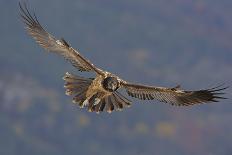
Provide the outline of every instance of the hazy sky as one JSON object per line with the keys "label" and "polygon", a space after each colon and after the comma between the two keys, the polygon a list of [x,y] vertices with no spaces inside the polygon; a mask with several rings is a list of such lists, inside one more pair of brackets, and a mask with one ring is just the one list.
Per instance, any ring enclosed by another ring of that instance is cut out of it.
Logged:
{"label": "hazy sky", "polygon": [[[232,124],[232,110],[231,99],[225,100],[219,103],[186,108],[176,108],[155,101],[142,103],[137,100],[133,100],[134,103],[131,108],[110,115],[106,114],[100,115],[92,114],[71,104],[71,98],[65,96],[62,77],[66,71],[78,73],[72,66],[61,57],[46,52],[27,35],[20,20],[18,12],[18,0],[0,0],[0,7],[0,69],[2,73],[0,77],[0,96],[1,106],[0,137],[0,154],[42,154],[63,154],[67,152],[71,154],[151,154],[155,152],[159,154],[231,154]],[[195,1],[187,0],[175,0],[171,1],[165,0],[152,1],[148,0],[96,0],[30,0],[30,6],[36,13],[39,20],[46,30],[59,38],[64,37],[69,43],[97,66],[117,74],[126,80],[147,84],[172,87],[178,84],[187,89],[197,89],[215,85],[225,82],[228,86],[232,85],[231,79],[232,75],[232,17],[232,2],[228,0],[199,0]],[[231,87],[226,92],[226,97],[232,98]],[[86,76],[93,76],[90,74],[80,74]]]}

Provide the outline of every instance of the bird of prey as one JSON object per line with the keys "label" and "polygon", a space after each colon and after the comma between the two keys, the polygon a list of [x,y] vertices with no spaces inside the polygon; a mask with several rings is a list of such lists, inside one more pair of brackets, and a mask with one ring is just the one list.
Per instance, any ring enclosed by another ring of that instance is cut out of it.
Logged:
{"label": "bird of prey", "polygon": [[23,3],[19,3],[20,13],[22,20],[29,35],[33,37],[37,43],[50,52],[56,53],[61,55],[80,71],[93,72],[97,75],[93,78],[87,78],[72,74],[66,73],[63,78],[65,81],[66,94],[73,96],[73,102],[78,104],[81,108],[86,107],[90,112],[94,112],[98,113],[104,111],[110,113],[115,110],[122,110],[123,108],[131,106],[131,101],[122,95],[119,91],[119,89],[123,90],[124,89],[129,96],[137,98],[143,100],[151,100],[155,99],[161,102],[170,103],[168,104],[179,106],[187,106],[211,102],[218,102],[218,99],[226,99],[220,95],[225,94],[221,91],[229,87],[224,87],[220,85],[216,87],[207,89],[203,89],[195,91],[189,91],[183,90],[178,86],[171,88],[160,87],[143,85],[139,84],[134,84],[126,81],[111,73],[98,68],[80,54],[80,52],[71,47],[69,43],[63,39],[57,39],[45,30],[41,25],[36,16],[34,12],[32,15],[28,9],[26,2]]}

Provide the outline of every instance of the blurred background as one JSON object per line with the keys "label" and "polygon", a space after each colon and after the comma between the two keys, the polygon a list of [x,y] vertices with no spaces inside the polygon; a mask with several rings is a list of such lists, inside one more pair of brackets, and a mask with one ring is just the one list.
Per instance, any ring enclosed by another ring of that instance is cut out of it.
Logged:
{"label": "blurred background", "polygon": [[[86,76],[93,76],[87,73],[80,73],[60,56],[45,52],[27,35],[19,18],[17,0],[0,0],[0,72],[0,155],[61,155],[65,154],[74,155],[80,154],[118,155],[166,154],[179,155],[232,155],[232,88],[226,89],[228,99],[218,103],[189,107],[174,107],[154,101],[147,102],[131,99],[134,103],[131,107],[119,112],[97,114],[88,112],[84,109],[80,109],[71,102],[71,97],[67,97],[64,93],[62,77],[66,71]],[[214,86],[225,81],[228,86],[232,86],[232,1],[228,0],[131,0],[29,0],[31,9],[35,11],[39,20],[44,27],[58,38],[64,37],[73,47],[80,50],[82,54],[99,67],[112,72],[129,81],[160,86],[173,87],[180,83],[184,89],[199,89]]]}

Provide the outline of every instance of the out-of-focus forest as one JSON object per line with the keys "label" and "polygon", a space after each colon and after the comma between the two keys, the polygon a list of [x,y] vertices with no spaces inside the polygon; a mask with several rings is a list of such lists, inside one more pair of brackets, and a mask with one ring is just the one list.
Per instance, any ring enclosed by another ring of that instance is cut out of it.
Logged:
{"label": "out-of-focus forest", "polygon": [[[184,155],[232,155],[232,99],[231,88],[226,90],[228,99],[221,102],[190,107],[175,107],[155,101],[146,102],[133,99],[133,107],[125,109],[121,112],[105,113],[100,114],[90,113],[85,109],[81,109],[72,103],[70,97],[65,96],[62,77],[66,71],[89,77],[93,74],[80,73],[61,57],[46,52],[41,48],[27,35],[19,18],[17,0],[0,0],[0,7],[0,141],[0,155],[56,155],[71,154],[122,155],[161,154]],[[81,53],[99,67],[112,72],[129,81],[162,86],[172,87],[178,84],[187,89],[198,89],[214,86],[224,81],[227,85],[232,85],[232,1],[227,0],[103,0],[28,0],[31,8],[36,14],[42,25],[50,32],[59,38],[64,37],[74,48],[79,49]]]}

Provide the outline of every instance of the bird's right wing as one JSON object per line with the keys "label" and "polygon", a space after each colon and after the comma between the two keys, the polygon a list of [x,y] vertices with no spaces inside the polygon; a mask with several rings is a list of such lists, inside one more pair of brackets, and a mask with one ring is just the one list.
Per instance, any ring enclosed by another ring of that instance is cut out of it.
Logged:
{"label": "bird's right wing", "polygon": [[34,14],[32,15],[29,11],[26,3],[24,2],[22,5],[19,1],[20,13],[20,14],[24,23],[25,23],[27,32],[34,38],[37,43],[47,50],[51,52],[56,53],[61,55],[66,59],[71,62],[73,66],[77,68],[81,71],[93,71],[101,75],[102,71],[96,67],[88,60],[81,56],[79,52],[74,49],[63,39],[58,40],[53,36],[46,31],[41,25]]}
{"label": "bird's right wing", "polygon": [[182,106],[187,106],[196,104],[200,104],[210,102],[217,102],[217,99],[224,99],[226,98],[220,96],[220,95],[225,93],[219,92],[229,87],[221,87],[221,84],[220,86],[208,89],[204,89],[195,91],[191,91],[181,90],[179,86],[172,88],[156,87],[152,86],[148,86],[136,84],[129,83],[124,81],[123,83],[122,81],[122,87],[125,88],[129,96],[130,96],[144,100],[151,100],[155,99],[160,101],[163,102],[169,103],[173,105]]}

